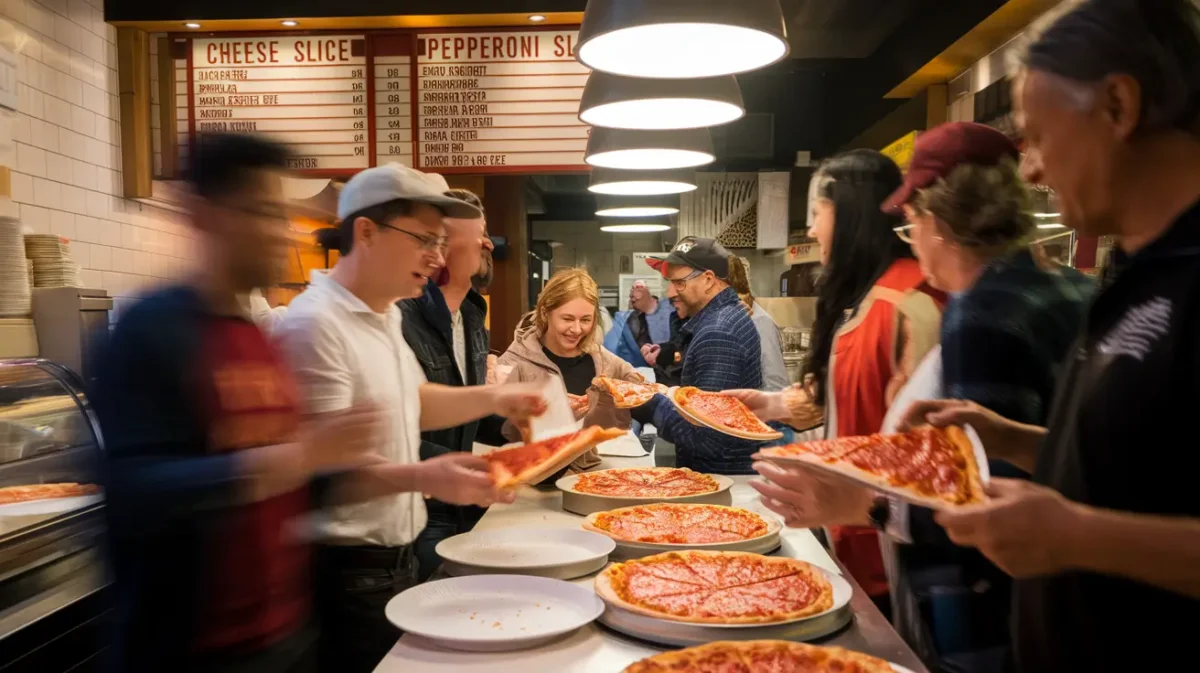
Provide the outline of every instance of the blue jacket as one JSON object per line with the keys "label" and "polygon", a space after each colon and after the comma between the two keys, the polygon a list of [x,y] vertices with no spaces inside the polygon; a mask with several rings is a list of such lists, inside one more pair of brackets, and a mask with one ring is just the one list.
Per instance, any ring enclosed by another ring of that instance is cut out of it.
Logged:
{"label": "blue jacket", "polygon": [[[758,389],[762,386],[761,348],[759,335],[746,309],[732,288],[727,288],[715,297],[680,329],[680,347],[682,355],[682,384],[713,392],[737,388]],[[702,472],[722,474],[752,474],[750,457],[764,443],[735,438],[708,428],[697,426],[683,418],[665,396],[658,395],[647,406],[653,405],[653,422],[660,436],[676,445],[677,465]]]}
{"label": "blue jacket", "polygon": [[[632,310],[618,312],[614,317],[614,326],[605,337],[604,347],[635,367],[649,367],[648,363],[644,360],[629,321],[637,313]],[[671,337],[671,325],[674,309],[669,301],[660,300],[654,313],[646,314],[646,321],[649,328],[651,344],[661,344],[667,342]]]}

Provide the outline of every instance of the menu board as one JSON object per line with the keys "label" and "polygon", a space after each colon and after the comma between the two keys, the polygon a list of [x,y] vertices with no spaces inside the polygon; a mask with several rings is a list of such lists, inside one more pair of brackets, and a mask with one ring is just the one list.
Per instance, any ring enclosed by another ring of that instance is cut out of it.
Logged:
{"label": "menu board", "polygon": [[589,127],[577,118],[579,102],[589,70],[575,60],[576,30],[419,34],[417,38],[417,83],[418,155],[421,170],[472,169],[482,172],[508,167],[583,168]]}
{"label": "menu board", "polygon": [[194,37],[174,36],[179,45],[175,69],[180,154],[195,135],[208,132],[256,132],[286,145],[292,153],[291,168],[316,176],[345,176],[371,166],[395,162],[439,173],[487,173],[587,170],[584,156],[590,128],[576,117],[589,70],[575,60],[577,30],[493,30],[486,32],[448,32],[378,31],[369,35],[335,34]]}
{"label": "menu board", "polygon": [[318,171],[367,168],[370,164],[368,131],[366,53],[364,37],[351,35],[197,38],[191,44],[190,100],[194,132],[255,132],[286,145],[291,152],[290,167],[297,170]]}

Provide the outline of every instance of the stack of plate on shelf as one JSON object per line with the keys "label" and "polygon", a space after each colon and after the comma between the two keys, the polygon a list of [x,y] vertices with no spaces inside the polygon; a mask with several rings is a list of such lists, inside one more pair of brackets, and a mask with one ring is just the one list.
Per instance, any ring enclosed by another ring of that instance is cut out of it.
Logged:
{"label": "stack of plate on shelf", "polygon": [[55,234],[33,234],[25,236],[25,252],[33,263],[34,287],[63,287],[78,286],[79,266],[71,259],[68,242]]}
{"label": "stack of plate on shelf", "polygon": [[31,286],[28,263],[26,259],[20,221],[13,218],[0,218],[0,316],[10,317],[15,316],[25,316],[31,314]]}

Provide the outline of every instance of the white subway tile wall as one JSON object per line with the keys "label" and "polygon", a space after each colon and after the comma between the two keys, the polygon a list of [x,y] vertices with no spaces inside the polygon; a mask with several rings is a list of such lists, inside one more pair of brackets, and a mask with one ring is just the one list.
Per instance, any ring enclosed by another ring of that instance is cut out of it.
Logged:
{"label": "white subway tile wall", "polygon": [[[194,258],[194,235],[180,214],[122,198],[116,30],[103,22],[103,0],[0,0],[0,17],[12,23],[24,36],[18,64],[19,111],[5,127],[12,138],[0,138],[0,144],[15,143],[11,200],[0,198],[0,213],[21,218],[35,233],[54,233],[71,239],[71,251],[80,268],[83,285],[105,289],[117,299],[117,312],[149,287],[183,277]],[[157,88],[155,84],[153,122],[157,130]]]}

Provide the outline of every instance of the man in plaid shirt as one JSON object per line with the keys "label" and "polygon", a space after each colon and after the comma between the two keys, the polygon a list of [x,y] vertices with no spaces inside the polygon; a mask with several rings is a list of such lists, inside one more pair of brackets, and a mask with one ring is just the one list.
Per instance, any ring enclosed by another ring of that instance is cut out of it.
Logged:
{"label": "man in plaid shirt", "polygon": [[[730,274],[746,272],[724,247],[712,239],[688,237],[678,242],[666,258],[648,260],[668,281],[668,295],[684,317],[691,318],[680,328],[681,384],[715,392],[731,389],[757,389],[761,387],[761,350],[759,337],[746,308],[729,284]],[[637,421],[654,424],[662,438],[676,445],[677,465],[701,472],[723,474],[752,474],[750,457],[763,443],[735,438],[705,427],[695,425],[683,418],[671,402],[659,394],[632,414]]]}

